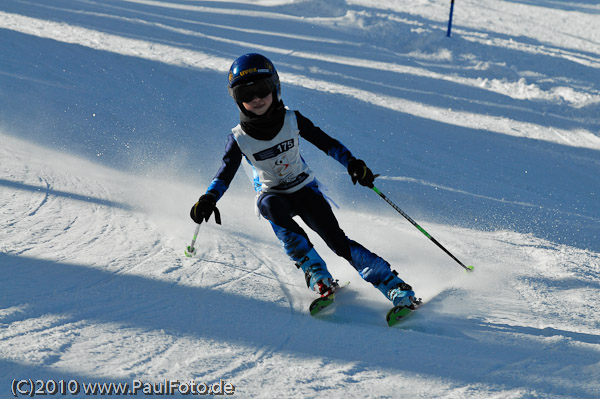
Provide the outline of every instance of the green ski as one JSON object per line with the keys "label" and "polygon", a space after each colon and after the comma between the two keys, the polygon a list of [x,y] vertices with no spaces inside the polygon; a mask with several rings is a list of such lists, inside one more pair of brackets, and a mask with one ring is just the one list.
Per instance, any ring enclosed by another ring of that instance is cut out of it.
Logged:
{"label": "green ski", "polygon": [[412,313],[412,309],[408,307],[404,306],[396,306],[391,309],[387,312],[386,319],[387,322],[390,327],[398,323]]}
{"label": "green ski", "polygon": [[387,312],[386,317],[387,322],[390,327],[395,325],[404,320],[420,307],[423,303],[421,299],[417,299],[410,307],[404,306],[396,306],[392,308]]}

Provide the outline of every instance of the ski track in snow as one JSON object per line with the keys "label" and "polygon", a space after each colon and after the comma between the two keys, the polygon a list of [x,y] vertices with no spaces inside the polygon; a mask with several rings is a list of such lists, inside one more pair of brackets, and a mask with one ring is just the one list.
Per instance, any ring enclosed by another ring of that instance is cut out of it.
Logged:
{"label": "ski track in snow", "polygon": [[[58,379],[94,382],[159,382],[166,379],[212,383],[224,380],[236,386],[235,397],[600,398],[600,255],[597,244],[598,230],[600,59],[599,5],[591,1],[458,1],[452,40],[443,37],[449,4],[429,0],[380,2],[373,0],[291,0],[171,2],[144,0],[61,0],[54,2],[7,0],[0,7],[0,44],[5,58],[0,63],[0,340],[0,397],[9,397],[12,379]],[[396,328],[388,329],[383,318],[390,304],[309,232],[335,277],[352,283],[339,296],[334,310],[312,319],[306,312],[312,298],[302,275],[284,255],[266,222],[256,220],[244,177],[236,179],[220,206],[225,225],[202,224],[194,259],[182,255],[194,229],[186,214],[217,168],[223,137],[208,137],[235,124],[220,113],[230,99],[206,101],[206,93],[223,89],[222,78],[233,58],[248,49],[270,54],[280,71],[285,95],[331,124],[353,151],[371,158],[384,175],[379,180],[437,240],[477,271],[469,275],[401,217],[348,184],[344,170],[327,169],[346,184],[324,175],[334,194],[345,197],[336,212],[345,233],[388,260],[425,301],[425,306]],[[193,173],[180,174],[176,164],[189,162],[178,140],[195,149]],[[421,216],[428,204],[451,221]],[[123,158],[140,164],[135,174],[123,166]],[[318,97],[318,106],[304,99],[309,95]]]}

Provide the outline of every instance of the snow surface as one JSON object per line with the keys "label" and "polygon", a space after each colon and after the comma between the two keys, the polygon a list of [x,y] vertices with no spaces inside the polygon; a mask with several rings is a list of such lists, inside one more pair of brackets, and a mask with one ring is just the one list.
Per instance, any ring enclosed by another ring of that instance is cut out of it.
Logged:
{"label": "snow surface", "polygon": [[[600,398],[600,3],[592,0],[457,0],[451,39],[445,36],[450,1],[350,0],[170,0],[1,0],[0,15],[0,398],[10,397],[13,379],[159,383],[167,379],[211,384],[222,380],[235,385],[235,397],[578,398]],[[195,230],[187,212],[218,169],[227,132],[238,122],[237,109],[225,91],[226,73],[233,58],[252,50],[272,58],[281,75],[284,101],[340,140],[381,175],[376,185],[461,260],[476,267],[469,275],[370,190],[353,186],[341,166],[305,142],[302,153],[341,209],[335,211],[346,234],[387,259],[428,303],[396,329],[387,327],[383,317],[390,304],[309,231],[316,246],[337,278],[351,281],[333,312],[311,319],[306,309],[314,295],[304,286],[303,277],[283,253],[267,222],[254,217],[252,188],[241,170],[220,205],[224,225],[202,224],[195,259],[182,256]]]}

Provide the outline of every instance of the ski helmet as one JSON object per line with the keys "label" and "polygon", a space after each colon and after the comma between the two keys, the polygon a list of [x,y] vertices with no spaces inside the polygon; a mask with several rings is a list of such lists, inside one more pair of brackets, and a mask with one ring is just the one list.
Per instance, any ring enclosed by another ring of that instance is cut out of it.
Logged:
{"label": "ski helmet", "polygon": [[251,101],[255,96],[264,97],[273,92],[279,102],[281,91],[279,77],[277,72],[272,62],[266,57],[260,54],[254,53],[248,53],[237,58],[230,67],[228,78],[228,91],[231,97],[238,103]]}

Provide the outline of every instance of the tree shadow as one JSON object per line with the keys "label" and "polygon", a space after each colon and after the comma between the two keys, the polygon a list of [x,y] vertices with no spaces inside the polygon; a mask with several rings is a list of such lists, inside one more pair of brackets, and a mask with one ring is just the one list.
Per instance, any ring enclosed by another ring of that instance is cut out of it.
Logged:
{"label": "tree shadow", "polygon": [[132,208],[129,204],[99,198],[55,189],[47,186],[45,187],[36,186],[23,183],[0,178],[0,186],[16,190],[23,190],[35,193],[44,192],[46,196],[54,196],[61,197],[78,201],[82,201],[98,205],[110,207],[125,210],[131,210]]}
{"label": "tree shadow", "polygon": [[[303,358],[321,357],[357,363],[357,367],[374,367],[420,374],[454,381],[461,384],[484,382],[509,388],[534,388],[537,392],[577,394],[581,398],[593,397],[584,384],[577,388],[562,388],[559,381],[548,375],[546,367],[527,369],[527,376],[492,378],[488,373],[513,365],[519,370],[528,361],[534,362],[549,351],[547,344],[535,340],[523,346],[509,336],[507,340],[493,340],[499,330],[507,327],[450,315],[441,315],[431,306],[410,320],[424,328],[413,332],[408,322],[405,329],[389,329],[382,320],[381,326],[346,323],[335,325],[333,334],[331,323],[314,319],[305,314],[298,314],[287,307],[227,292],[199,287],[184,286],[142,276],[108,273],[87,266],[0,254],[0,266],[3,277],[0,302],[4,308],[20,307],[20,311],[4,316],[2,323],[6,325],[47,315],[61,315],[60,323],[76,328],[77,322],[94,323],[109,323],[117,328],[135,328],[144,331],[161,331],[169,336],[226,342],[236,347],[260,348],[263,353],[286,353]],[[2,361],[3,374],[17,378],[16,373],[33,372],[36,378],[60,374],[67,378],[93,379],[78,372],[56,369],[55,365],[61,357],[42,358],[39,365],[18,365],[18,356]],[[552,358],[549,363],[576,360],[579,367],[593,366],[599,359],[584,347],[565,345],[559,357]],[[592,334],[576,334],[555,330],[551,333],[586,343],[598,343],[598,337]],[[516,326],[509,329],[508,334],[519,333],[547,336],[547,330]],[[63,345],[62,353],[77,340],[78,334],[71,334]],[[227,358],[236,357],[235,350],[221,355]],[[581,376],[565,375],[561,370],[561,376],[577,380]],[[426,328],[441,325],[431,334]],[[359,310],[357,317],[367,310]],[[410,346],[399,344],[408,341]]]}

